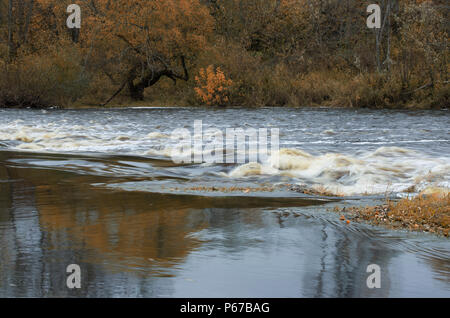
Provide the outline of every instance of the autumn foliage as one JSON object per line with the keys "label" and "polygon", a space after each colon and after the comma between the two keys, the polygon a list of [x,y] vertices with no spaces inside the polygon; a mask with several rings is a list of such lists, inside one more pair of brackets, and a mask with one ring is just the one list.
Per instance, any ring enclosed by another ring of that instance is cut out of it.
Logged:
{"label": "autumn foliage", "polygon": [[[78,105],[129,105],[132,101],[144,104],[174,105],[306,106],[317,105],[363,107],[449,107],[450,91],[449,87],[448,12],[445,1],[395,0],[171,0],[0,0],[0,106],[35,107]],[[366,27],[367,5],[378,3],[382,9],[384,25],[381,30],[371,30]],[[82,29],[67,29],[67,6],[73,3],[80,5],[82,12]]]}
{"label": "autumn foliage", "polygon": [[211,64],[207,69],[200,68],[199,75],[194,78],[198,86],[194,88],[198,98],[203,103],[207,105],[211,105],[222,106],[228,104],[230,101],[230,90],[233,84],[233,81],[229,79],[226,79],[224,72],[218,66],[215,71],[214,68]]}
{"label": "autumn foliage", "polygon": [[422,194],[418,196],[410,198],[404,198],[398,201],[389,201],[384,205],[369,207],[352,207],[346,211],[342,211],[338,208],[334,210],[337,212],[345,212],[355,221],[363,221],[378,225],[383,225],[391,228],[400,229],[407,229],[417,231],[439,234],[448,237],[450,229],[450,194],[440,194],[436,193],[427,195]]}

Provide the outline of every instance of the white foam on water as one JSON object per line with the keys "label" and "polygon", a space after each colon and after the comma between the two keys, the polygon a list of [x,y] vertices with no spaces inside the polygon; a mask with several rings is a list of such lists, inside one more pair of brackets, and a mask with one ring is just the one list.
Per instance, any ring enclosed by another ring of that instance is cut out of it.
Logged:
{"label": "white foam on water", "polygon": [[431,186],[447,187],[450,183],[450,158],[430,158],[423,154],[409,149],[394,147],[382,147],[372,152],[368,152],[356,157],[338,153],[331,153],[315,156],[299,149],[284,148],[279,151],[277,164],[271,159],[261,164],[247,164],[238,166],[227,175],[232,178],[241,178],[250,176],[271,175],[287,176],[299,180],[300,184],[308,184],[318,190],[323,190],[338,195],[359,195],[409,191],[412,186],[416,186],[416,192]]}
{"label": "white foam on water", "polygon": [[[281,148],[278,154],[279,161],[275,162],[273,157],[263,161],[240,164],[223,176],[234,179],[250,177],[283,176],[292,178],[297,182],[340,195],[377,194],[388,192],[402,192],[415,187],[414,191],[420,192],[429,187],[448,188],[450,183],[450,158],[445,154],[439,157],[433,157],[414,150],[402,147],[389,147],[383,146],[373,151],[358,152],[358,154],[330,153],[315,155],[301,149],[293,148]],[[172,140],[170,131],[164,131],[155,128],[143,129],[142,126],[137,128],[131,123],[116,124],[112,126],[102,125],[92,120],[81,125],[65,120],[40,124],[32,126],[21,120],[0,124],[0,141],[10,148],[25,151],[75,152],[82,151],[108,153],[113,152],[133,155],[158,156],[171,160],[171,156],[178,140]],[[216,136],[218,132],[205,130],[205,142]],[[239,151],[229,151],[226,155],[233,156]],[[317,144],[330,142],[317,139]],[[294,140],[290,144],[302,144]],[[331,135],[331,130],[322,132]],[[353,148],[358,147],[358,141]]]}

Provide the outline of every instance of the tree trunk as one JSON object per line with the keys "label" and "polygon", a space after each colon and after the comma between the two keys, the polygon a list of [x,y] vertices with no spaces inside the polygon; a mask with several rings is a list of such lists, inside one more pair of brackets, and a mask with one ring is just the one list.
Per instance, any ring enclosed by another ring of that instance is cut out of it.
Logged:
{"label": "tree trunk", "polygon": [[144,100],[144,92],[145,88],[152,86],[160,80],[163,75],[171,79],[176,83],[177,79],[188,81],[189,77],[188,71],[185,64],[185,60],[184,56],[181,56],[181,61],[184,73],[182,76],[173,71],[168,69],[166,65],[162,68],[157,69],[153,68],[148,69],[144,75],[140,76],[137,72],[141,65],[137,65],[129,71],[127,77],[125,81],[122,85],[103,105],[104,106],[106,105],[120,93],[126,86],[130,97],[135,100]]}
{"label": "tree trunk", "polygon": [[391,49],[391,18],[390,20],[391,12],[391,0],[388,0],[387,5],[387,47],[385,63],[387,64],[387,68],[388,76],[390,76],[390,72],[391,68],[390,69],[391,63],[390,55]]}
{"label": "tree trunk", "polygon": [[9,0],[8,5],[8,59],[10,62],[15,54],[14,52],[13,33],[13,0]]}
{"label": "tree trunk", "polygon": [[176,83],[176,79],[180,79],[188,82],[189,77],[187,69],[185,64],[185,60],[182,55],[181,61],[184,73],[182,76],[178,74],[172,70],[166,67],[157,69],[152,68],[147,70],[140,78],[136,84],[135,82],[138,77],[137,73],[138,65],[130,71],[127,82],[128,90],[131,98],[138,100],[144,100],[144,92],[145,88],[150,87],[157,83],[161,78],[161,77],[165,76],[171,79]]}
{"label": "tree trunk", "polygon": [[33,11],[34,4],[34,0],[29,0],[28,6],[25,19],[25,22],[22,35],[22,43],[25,43],[27,40],[29,28]]}

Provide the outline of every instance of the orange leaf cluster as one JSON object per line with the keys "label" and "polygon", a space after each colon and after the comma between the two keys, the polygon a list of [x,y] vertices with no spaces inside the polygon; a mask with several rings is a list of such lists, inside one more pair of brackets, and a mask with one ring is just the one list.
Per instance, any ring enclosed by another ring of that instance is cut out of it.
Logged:
{"label": "orange leaf cluster", "polygon": [[233,81],[231,79],[227,79],[223,71],[218,66],[215,71],[214,68],[211,64],[206,69],[200,68],[199,75],[195,77],[196,82],[198,86],[194,88],[197,96],[202,103],[212,106],[222,106],[228,104],[230,101],[230,90],[233,85]]}

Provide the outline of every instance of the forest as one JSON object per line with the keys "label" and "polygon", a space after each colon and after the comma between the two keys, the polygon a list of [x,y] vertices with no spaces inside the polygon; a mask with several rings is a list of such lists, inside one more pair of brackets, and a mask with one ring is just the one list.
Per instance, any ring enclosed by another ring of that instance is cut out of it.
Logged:
{"label": "forest", "polygon": [[[0,0],[0,107],[101,107],[146,105],[165,106],[316,106],[390,108],[446,108],[450,106],[449,97],[448,2],[435,0],[213,0]],[[369,29],[366,24],[369,4],[378,4],[381,9],[381,29]],[[67,28],[67,7],[74,3],[81,7],[81,28]]]}

